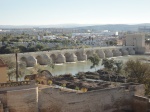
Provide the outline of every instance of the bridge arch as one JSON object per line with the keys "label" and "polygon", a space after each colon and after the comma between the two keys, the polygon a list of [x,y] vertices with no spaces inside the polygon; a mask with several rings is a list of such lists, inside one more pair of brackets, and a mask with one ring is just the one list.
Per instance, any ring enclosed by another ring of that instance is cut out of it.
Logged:
{"label": "bridge arch", "polygon": [[100,57],[98,58],[103,58],[101,59],[105,58],[105,54],[103,50],[96,50],[95,53]]}
{"label": "bridge arch", "polygon": [[128,53],[131,55],[135,55],[135,51],[134,48],[127,48]]}
{"label": "bridge arch", "polygon": [[51,54],[50,57],[53,63],[57,63],[56,62],[57,55],[55,54]]}
{"label": "bridge arch", "polygon": [[68,52],[64,54],[65,58],[66,58],[66,62],[70,62],[70,52],[69,54]]}
{"label": "bridge arch", "polygon": [[77,60],[80,61],[81,61],[81,53],[77,51],[78,52],[75,52],[76,57],[77,55]]}
{"label": "bridge arch", "polygon": [[65,63],[66,61],[65,56],[62,54],[58,54],[56,59],[56,63]]}
{"label": "bridge arch", "polygon": [[41,65],[49,65],[47,64],[51,63],[51,61],[50,57],[45,54],[40,54],[42,55],[38,55],[36,56],[37,62],[38,63]]}
{"label": "bridge arch", "polygon": [[28,56],[27,60],[28,64],[28,67],[32,67],[37,64],[37,62],[36,58],[32,56]]}
{"label": "bridge arch", "polygon": [[112,50],[113,56],[121,56],[123,54],[118,50],[120,49],[114,49]]}
{"label": "bridge arch", "polygon": [[26,64],[26,67],[28,67],[28,65],[27,58],[25,57],[21,57],[20,60],[20,62],[22,62]]}
{"label": "bridge arch", "polygon": [[127,49],[124,48],[120,49],[120,50],[123,56],[125,55],[129,55],[129,51],[128,53]]}
{"label": "bridge arch", "polygon": [[38,64],[43,65],[42,60],[42,56],[38,55],[37,57],[36,55],[37,62]]}
{"label": "bridge arch", "polygon": [[104,50],[105,56],[106,58],[113,57],[113,54],[111,50],[110,49],[106,49]]}
{"label": "bridge arch", "polygon": [[87,51],[86,52],[87,58],[90,58],[88,57],[93,56],[93,51],[91,50]]}

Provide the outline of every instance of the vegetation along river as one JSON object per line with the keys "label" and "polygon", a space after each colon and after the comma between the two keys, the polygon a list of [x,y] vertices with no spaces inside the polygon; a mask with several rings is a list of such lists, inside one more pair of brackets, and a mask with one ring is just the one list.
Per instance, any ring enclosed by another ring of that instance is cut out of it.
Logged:
{"label": "vegetation along river", "polygon": [[[70,73],[74,75],[79,72],[95,71],[95,68],[91,69],[90,70],[90,66],[93,64],[89,61],[85,61],[83,62],[68,63],[55,65],[54,69],[47,67],[45,68],[51,71],[50,72],[54,75],[59,75],[67,73]],[[113,60],[119,60],[125,62],[129,59],[146,59],[150,60],[150,56],[146,55],[128,55],[128,56],[112,57],[113,58],[115,59]],[[101,66],[101,61],[102,61],[101,59],[99,66],[96,67],[96,71],[97,70],[101,68],[103,68],[102,64]]]}

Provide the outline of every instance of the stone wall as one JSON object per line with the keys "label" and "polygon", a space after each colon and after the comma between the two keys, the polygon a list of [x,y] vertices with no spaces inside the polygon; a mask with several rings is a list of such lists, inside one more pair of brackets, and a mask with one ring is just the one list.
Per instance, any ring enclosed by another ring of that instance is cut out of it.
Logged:
{"label": "stone wall", "polygon": [[7,92],[3,91],[5,92],[0,92],[0,100],[3,104],[3,107],[6,108],[7,106]]}
{"label": "stone wall", "polygon": [[149,99],[145,97],[137,96],[138,95],[134,96],[133,102],[132,103],[132,107],[134,112],[150,112],[150,99]]}
{"label": "stone wall", "polygon": [[131,103],[134,93],[133,91],[129,91],[124,88],[126,87],[120,87],[116,88],[106,89],[101,90],[93,91],[85,93],[72,93],[62,91],[58,89],[50,88],[48,88],[40,89],[39,94],[39,108],[40,112],[111,112],[115,110],[120,110],[118,109],[125,108],[130,109],[131,107],[130,108]]}
{"label": "stone wall", "polygon": [[32,88],[28,89],[18,90],[8,91],[7,94],[7,107],[8,107],[10,112],[37,112],[38,110],[38,92],[37,94],[38,89],[37,86],[36,88]]}
{"label": "stone wall", "polygon": [[7,82],[7,67],[3,66],[5,67],[0,67],[0,83],[4,83]]}
{"label": "stone wall", "polygon": [[42,85],[38,87],[35,85],[27,85],[19,87],[10,87],[6,89],[0,89],[0,101],[2,102],[4,109],[7,108],[9,109],[9,112],[111,112],[123,109],[131,109],[133,105],[134,97],[135,93],[137,95],[143,95],[143,85],[134,84],[130,85],[131,84],[125,84],[124,86],[113,88],[102,89],[93,91],[89,91],[85,93],[82,93],[78,91],[73,91],[63,88],[55,88],[50,86],[46,86]]}
{"label": "stone wall", "polygon": [[[11,84],[8,83],[4,83],[5,85],[4,85],[1,83],[1,85],[3,85],[3,86],[0,87],[0,101],[3,104],[3,107],[2,107],[4,110],[8,108],[9,112],[37,112],[37,109],[38,109],[37,104],[38,104],[38,88],[37,85],[35,85],[35,82],[30,82],[28,85],[25,84],[25,85],[16,85],[16,86],[13,85],[13,86]],[[4,86],[6,86],[5,88]],[[7,84],[7,86],[6,85]],[[18,83],[19,84],[19,83]],[[2,111],[3,112],[3,111]]]}

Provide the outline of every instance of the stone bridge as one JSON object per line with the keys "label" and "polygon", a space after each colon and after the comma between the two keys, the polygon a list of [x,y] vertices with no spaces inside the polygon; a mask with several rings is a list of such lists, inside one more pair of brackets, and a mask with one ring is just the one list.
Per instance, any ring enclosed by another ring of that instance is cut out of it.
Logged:
{"label": "stone bridge", "polygon": [[85,61],[91,56],[95,53],[101,58],[106,58],[119,56],[130,55],[134,55],[136,52],[136,48],[133,46],[114,46],[112,47],[100,47],[90,48],[72,49],[58,50],[48,51],[38,52],[22,53],[18,53],[18,61],[22,61],[26,63],[27,67],[32,67],[36,64],[44,65],[48,65],[51,61],[56,64],[61,63],[72,62],[81,61]]}

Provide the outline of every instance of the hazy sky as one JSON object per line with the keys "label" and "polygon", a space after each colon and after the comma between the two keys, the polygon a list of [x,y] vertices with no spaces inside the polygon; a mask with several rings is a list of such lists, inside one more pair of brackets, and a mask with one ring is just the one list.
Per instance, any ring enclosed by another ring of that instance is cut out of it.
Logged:
{"label": "hazy sky", "polygon": [[74,23],[81,24],[123,24],[128,23],[126,24],[146,23],[150,23],[150,0],[0,0],[0,25],[40,25],[61,24],[70,24]]}

